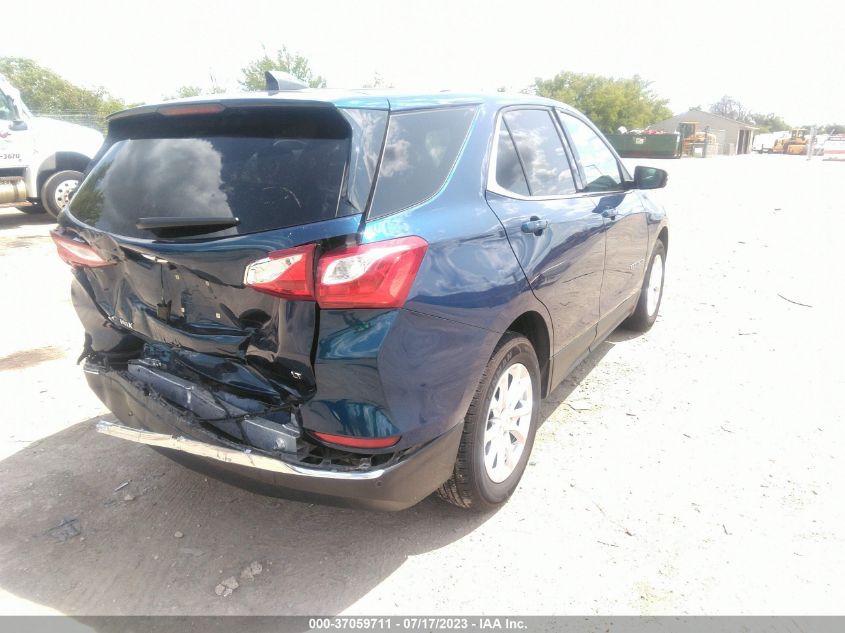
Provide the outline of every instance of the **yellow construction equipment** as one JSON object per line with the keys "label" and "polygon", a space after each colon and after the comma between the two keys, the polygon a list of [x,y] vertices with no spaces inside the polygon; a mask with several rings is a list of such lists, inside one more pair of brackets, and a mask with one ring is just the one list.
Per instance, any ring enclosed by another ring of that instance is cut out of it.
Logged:
{"label": "yellow construction equipment", "polygon": [[803,127],[790,130],[790,138],[778,139],[772,149],[772,153],[778,153],[794,155],[802,155],[806,154],[809,139],[807,139],[807,130]]}
{"label": "yellow construction equipment", "polygon": [[694,156],[701,157],[707,155],[714,155],[718,154],[718,146],[715,134],[698,131],[698,122],[684,122],[679,125],[679,133],[682,139],[682,149],[681,154],[684,156]]}

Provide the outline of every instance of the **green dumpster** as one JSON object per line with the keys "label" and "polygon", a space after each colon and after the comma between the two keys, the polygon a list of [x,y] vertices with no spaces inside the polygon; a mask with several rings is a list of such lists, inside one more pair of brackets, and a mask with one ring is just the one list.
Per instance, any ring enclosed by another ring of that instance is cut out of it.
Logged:
{"label": "green dumpster", "polygon": [[611,134],[606,137],[621,157],[675,158],[680,157],[680,134]]}

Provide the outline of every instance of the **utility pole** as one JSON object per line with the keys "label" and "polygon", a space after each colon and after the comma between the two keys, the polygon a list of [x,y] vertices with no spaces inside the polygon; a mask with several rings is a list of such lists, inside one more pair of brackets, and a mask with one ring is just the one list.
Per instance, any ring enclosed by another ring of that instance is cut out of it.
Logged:
{"label": "utility pole", "polygon": [[810,137],[809,141],[807,145],[807,160],[811,160],[813,155],[816,138],[816,126],[812,126],[810,132]]}

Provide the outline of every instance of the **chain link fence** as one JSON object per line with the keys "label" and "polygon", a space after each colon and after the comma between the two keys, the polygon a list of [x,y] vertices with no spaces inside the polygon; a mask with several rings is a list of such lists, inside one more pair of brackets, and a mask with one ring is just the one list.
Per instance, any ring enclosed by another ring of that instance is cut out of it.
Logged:
{"label": "chain link fence", "polygon": [[69,111],[61,112],[35,112],[34,115],[40,117],[46,117],[84,126],[92,128],[104,133],[106,129],[105,121],[102,118],[90,113]]}

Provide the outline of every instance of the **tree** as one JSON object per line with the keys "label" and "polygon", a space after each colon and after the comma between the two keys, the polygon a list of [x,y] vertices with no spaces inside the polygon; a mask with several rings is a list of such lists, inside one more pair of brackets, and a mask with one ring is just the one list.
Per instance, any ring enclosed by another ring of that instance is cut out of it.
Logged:
{"label": "tree", "polygon": [[752,112],[747,108],[737,99],[728,95],[724,95],[720,100],[710,106],[710,112],[716,114],[741,122],[753,125],[757,128],[757,134],[788,130],[792,127],[779,116],[771,112],[767,114],[756,112]]}
{"label": "tree", "polygon": [[[818,134],[845,134],[845,124],[827,124],[825,125],[817,125],[817,130],[816,130]],[[809,130],[812,126],[803,126]]]}
{"label": "tree", "polygon": [[68,81],[50,69],[41,66],[31,59],[15,57],[1,57],[0,62],[0,72],[20,91],[22,99],[32,111],[39,114],[72,115],[79,117],[88,117],[97,127],[104,127],[106,115],[128,107],[123,100],[111,95],[102,87],[90,89],[80,87]]}
{"label": "tree", "polygon": [[650,82],[636,75],[630,78],[617,78],[585,73],[577,73],[565,71],[548,80],[536,78],[533,88],[537,94],[567,103],[581,111],[588,117],[605,133],[614,133],[621,126],[631,129],[641,129],[673,115],[667,106],[668,100],[657,97],[649,88]]}
{"label": "tree", "polygon": [[208,93],[198,86],[192,85],[183,85],[177,89],[176,93],[172,95],[164,95],[161,99],[165,101],[198,96]]}
{"label": "tree", "polygon": [[203,90],[199,86],[187,85],[179,88],[174,98],[181,98],[194,97],[203,94]]}
{"label": "tree", "polygon": [[265,89],[265,72],[269,70],[276,70],[287,72],[308,84],[312,88],[326,87],[326,80],[321,76],[314,74],[307,59],[299,53],[292,53],[284,46],[276,51],[275,58],[271,58],[265,50],[263,55],[249,64],[241,70],[243,78],[238,82],[246,91],[259,91]]}
{"label": "tree", "polygon": [[788,130],[792,127],[779,116],[773,113],[764,114],[760,113],[753,113],[751,116],[751,122],[757,129],[758,134]]}
{"label": "tree", "polygon": [[710,112],[716,114],[744,123],[753,123],[752,113],[746,108],[736,99],[728,95],[725,95],[718,101],[710,106]]}
{"label": "tree", "polygon": [[172,95],[165,95],[161,98],[166,101],[168,100],[192,97],[203,95],[211,95],[223,93],[227,90],[218,84],[214,75],[210,71],[209,75],[210,85],[205,88],[195,85],[184,85],[177,89],[176,94]]}

